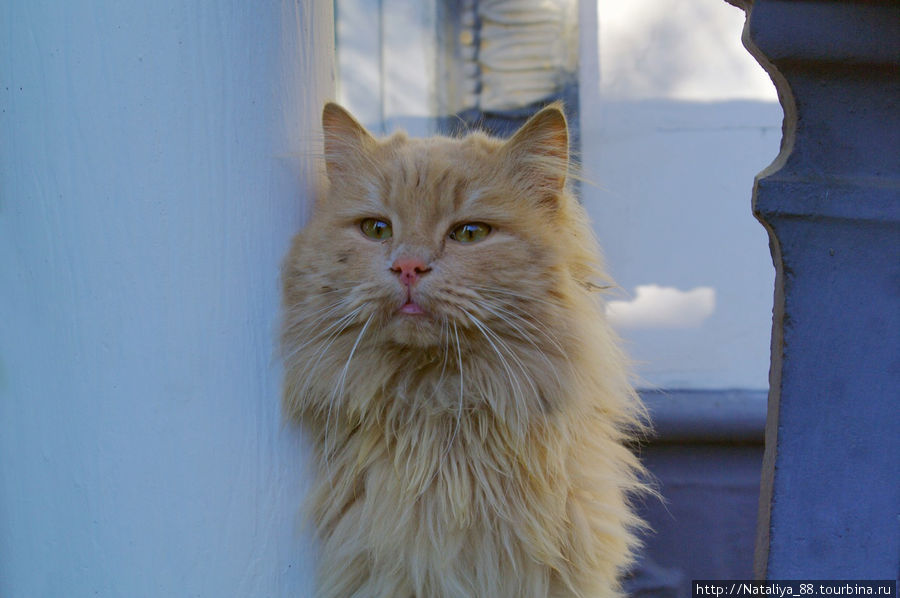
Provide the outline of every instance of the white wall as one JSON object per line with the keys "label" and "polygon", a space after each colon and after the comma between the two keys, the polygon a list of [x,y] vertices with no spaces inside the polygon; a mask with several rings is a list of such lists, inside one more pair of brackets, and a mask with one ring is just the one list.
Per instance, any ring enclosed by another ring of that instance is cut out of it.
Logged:
{"label": "white wall", "polygon": [[311,164],[320,142],[317,131],[322,100],[333,93],[331,0],[214,3],[97,1],[93,2],[5,2],[0,10],[0,445],[0,597],[13,598],[104,596],[309,596],[312,548],[297,519],[306,467],[300,435],[280,419],[280,369],[275,355],[279,263],[293,232],[299,228],[314,181]]}

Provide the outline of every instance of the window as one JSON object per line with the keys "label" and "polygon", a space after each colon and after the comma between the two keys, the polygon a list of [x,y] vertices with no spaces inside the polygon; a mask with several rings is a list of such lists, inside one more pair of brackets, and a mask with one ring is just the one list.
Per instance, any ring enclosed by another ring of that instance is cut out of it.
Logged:
{"label": "window", "polygon": [[581,121],[585,172],[596,184],[583,187],[583,197],[605,251],[611,273],[625,293],[610,304],[611,318],[627,342],[646,384],[666,388],[767,389],[774,275],[765,229],[751,217],[752,178],[775,158],[780,146],[782,112],[770,79],[739,42],[745,13],[723,2],[703,0],[599,0],[599,72],[581,71]]}

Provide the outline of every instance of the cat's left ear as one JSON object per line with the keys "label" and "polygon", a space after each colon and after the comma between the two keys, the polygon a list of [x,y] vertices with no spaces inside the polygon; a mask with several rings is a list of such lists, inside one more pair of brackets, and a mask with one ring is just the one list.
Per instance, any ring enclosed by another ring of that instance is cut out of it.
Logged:
{"label": "cat's left ear", "polygon": [[349,112],[334,102],[327,102],[323,109],[322,122],[324,138],[324,149],[326,165],[329,176],[350,173],[356,170],[360,160],[377,145],[376,140]]}
{"label": "cat's left ear", "polygon": [[528,187],[555,195],[562,190],[565,185],[568,168],[569,150],[568,146],[569,140],[567,123],[562,108],[562,104],[557,102],[549,105],[538,112],[523,125],[504,146],[508,162],[512,167],[516,178],[522,180]]}

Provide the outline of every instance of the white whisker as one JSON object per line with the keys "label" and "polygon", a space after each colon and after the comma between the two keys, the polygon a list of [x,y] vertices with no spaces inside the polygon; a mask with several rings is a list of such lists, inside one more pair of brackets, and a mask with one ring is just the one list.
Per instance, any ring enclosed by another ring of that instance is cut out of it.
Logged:
{"label": "white whisker", "polygon": [[[463,367],[461,353],[461,347],[457,327],[454,321],[453,326],[453,330],[456,342],[458,364],[459,372],[459,395],[455,426],[453,434],[448,444],[447,450],[449,451],[458,433],[460,427],[463,407],[464,380],[463,379]],[[448,331],[448,345],[449,343],[449,329]]]}
{"label": "white whisker", "polygon": [[[292,348],[290,352],[284,356],[284,360],[289,360],[309,345],[320,341],[324,337],[329,336],[329,332],[340,326],[346,316],[336,320],[324,329],[316,331],[311,337],[304,342]],[[310,327],[314,324],[310,323],[313,315],[322,314],[317,320],[325,320],[331,317],[335,313],[343,311],[346,307],[341,300],[317,311],[305,317],[303,323]],[[296,327],[301,328],[300,323]],[[358,313],[359,309],[353,311]]]}
{"label": "white whisker", "polygon": [[510,317],[515,318],[527,326],[543,336],[558,349],[563,358],[571,365],[567,354],[555,339],[538,327],[517,315],[496,305],[492,306],[483,301],[478,303],[486,310],[502,321],[516,333],[518,337],[524,340],[532,346],[537,352],[540,357],[553,373],[560,388],[564,386],[558,374],[556,365],[550,361],[543,349],[537,345],[521,326],[512,321]]}
{"label": "white whisker", "polygon": [[514,374],[511,367],[495,343],[487,328],[470,313],[463,310],[472,323],[482,334],[500,360],[502,365],[505,370],[513,392],[513,397],[517,405],[523,410],[525,406],[525,399],[521,385]]}
{"label": "white whisker", "polygon": [[326,464],[326,468],[329,469],[328,434],[330,420],[335,401],[340,398],[343,394],[347,375],[351,361],[365,333],[373,319],[374,314],[370,314],[365,322],[352,347],[339,377],[339,381],[334,390],[329,401],[326,417],[323,444]]}
{"label": "white whisker", "polygon": [[439,334],[438,344],[441,345],[443,343],[445,331],[447,335],[446,349],[442,352],[443,354],[441,368],[438,379],[434,384],[432,388],[432,392],[430,396],[430,400],[433,399],[439,390],[444,377],[449,353],[449,326],[446,319],[442,319]]}
{"label": "white whisker", "polygon": [[494,311],[494,309],[520,322],[532,330],[539,334],[557,349],[560,354],[568,360],[567,352],[561,345],[558,340],[543,327],[525,318],[519,314],[509,309],[502,307],[496,303],[485,300],[478,301],[483,308],[502,319],[513,328],[522,333],[523,337],[527,337],[523,330],[515,325],[510,321]]}
{"label": "white whisker", "polygon": [[532,296],[514,292],[507,289],[492,287],[487,287],[472,285],[470,288],[475,290],[484,292],[490,295],[502,295],[512,297],[519,299],[525,304],[532,303],[540,303],[551,307],[558,310],[561,306],[550,301]]}
{"label": "white whisker", "polygon": [[360,307],[344,316],[329,328],[336,326],[338,327],[322,341],[323,346],[318,349],[316,359],[310,366],[311,357],[305,365],[306,373],[303,383],[298,394],[301,396],[305,395],[318,371],[318,366],[322,359],[327,354],[328,350],[337,339],[348,327],[352,325],[357,315],[361,312],[362,308]]}

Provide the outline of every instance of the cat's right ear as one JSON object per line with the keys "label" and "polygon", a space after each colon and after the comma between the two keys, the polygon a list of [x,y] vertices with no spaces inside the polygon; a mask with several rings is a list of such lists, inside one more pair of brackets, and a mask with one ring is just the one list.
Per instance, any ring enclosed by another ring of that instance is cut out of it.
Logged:
{"label": "cat's right ear", "polygon": [[515,178],[521,184],[542,196],[546,203],[554,204],[559,193],[565,186],[568,169],[568,146],[569,140],[567,123],[561,103],[555,102],[545,107],[529,119],[512,137],[504,146],[506,161],[512,168]]}
{"label": "cat's right ear", "polygon": [[354,171],[367,154],[374,148],[377,142],[355,118],[343,108],[334,102],[327,102],[323,109],[322,122],[324,138],[324,152],[327,170],[329,177]]}

